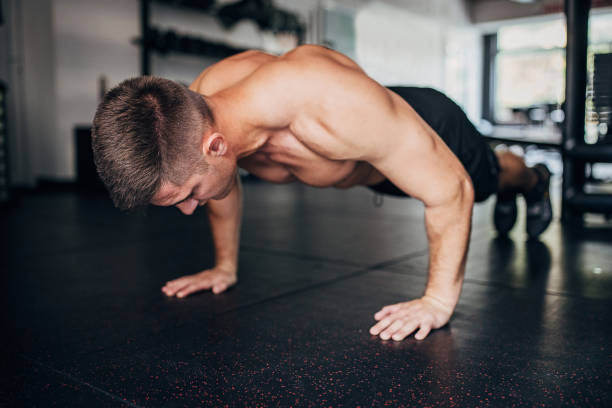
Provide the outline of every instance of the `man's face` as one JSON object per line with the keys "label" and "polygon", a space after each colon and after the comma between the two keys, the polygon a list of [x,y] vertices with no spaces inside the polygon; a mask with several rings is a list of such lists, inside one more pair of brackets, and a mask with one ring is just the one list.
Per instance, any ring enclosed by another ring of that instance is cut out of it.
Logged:
{"label": "man's face", "polygon": [[194,174],[181,186],[174,185],[173,183],[164,183],[152,199],[151,204],[161,206],[176,206],[184,215],[191,215],[195,211],[197,207],[204,205],[209,199],[219,200],[227,196],[234,185],[236,178],[236,166],[223,166],[213,167],[211,166],[205,174]]}

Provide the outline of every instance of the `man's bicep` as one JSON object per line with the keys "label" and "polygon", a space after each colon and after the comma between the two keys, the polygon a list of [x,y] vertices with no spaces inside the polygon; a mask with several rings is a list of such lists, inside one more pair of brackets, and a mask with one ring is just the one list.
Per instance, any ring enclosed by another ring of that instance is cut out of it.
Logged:
{"label": "man's bicep", "polygon": [[409,133],[398,133],[389,137],[395,148],[389,148],[384,155],[371,163],[375,167],[393,183],[407,194],[424,202],[426,206],[431,207],[442,205],[456,198],[470,182],[469,176],[458,159],[436,133],[428,127],[414,129]]}

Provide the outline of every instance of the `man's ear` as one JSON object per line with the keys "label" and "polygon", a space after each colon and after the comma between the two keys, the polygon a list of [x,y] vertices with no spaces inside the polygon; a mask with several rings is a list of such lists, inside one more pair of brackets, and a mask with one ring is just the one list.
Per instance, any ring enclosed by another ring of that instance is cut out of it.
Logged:
{"label": "man's ear", "polygon": [[203,149],[203,154],[208,155],[215,157],[223,156],[227,151],[227,144],[225,139],[222,134],[216,132],[209,135],[204,138]]}

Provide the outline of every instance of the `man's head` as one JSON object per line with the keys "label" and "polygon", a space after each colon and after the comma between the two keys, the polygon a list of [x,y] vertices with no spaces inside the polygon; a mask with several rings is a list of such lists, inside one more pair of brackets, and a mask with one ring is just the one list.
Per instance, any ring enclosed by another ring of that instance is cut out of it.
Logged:
{"label": "man's head", "polygon": [[226,149],[224,138],[219,134],[215,140],[213,114],[204,97],[174,82],[165,79],[145,76],[126,80],[106,94],[95,115],[92,134],[92,144],[95,162],[99,175],[106,186],[116,207],[127,210],[148,205],[161,188],[170,186],[178,188],[209,171],[208,155],[209,149],[219,147],[219,137],[224,154]]}

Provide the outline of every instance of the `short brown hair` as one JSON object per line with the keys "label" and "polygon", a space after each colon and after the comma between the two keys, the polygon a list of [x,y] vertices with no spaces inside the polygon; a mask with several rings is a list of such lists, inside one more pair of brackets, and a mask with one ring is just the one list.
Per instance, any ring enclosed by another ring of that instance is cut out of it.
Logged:
{"label": "short brown hair", "polygon": [[92,132],[92,145],[97,171],[109,192],[116,207],[127,211],[147,205],[164,182],[171,182],[180,186],[195,172],[205,172],[207,165],[199,149],[202,133],[215,123],[212,113],[203,96],[189,90],[183,86],[170,80],[149,76],[127,79],[108,92],[96,111]]}

